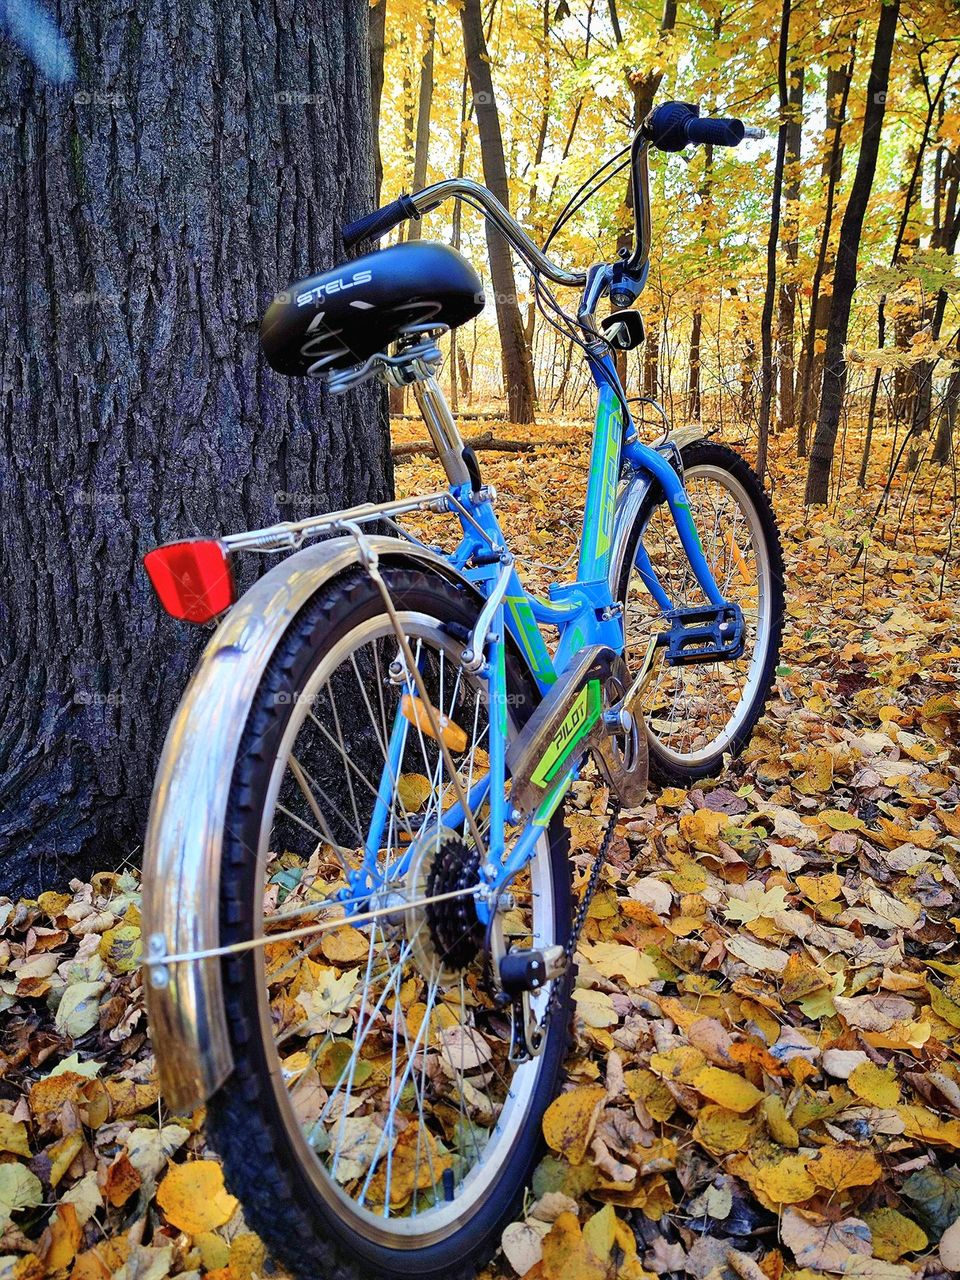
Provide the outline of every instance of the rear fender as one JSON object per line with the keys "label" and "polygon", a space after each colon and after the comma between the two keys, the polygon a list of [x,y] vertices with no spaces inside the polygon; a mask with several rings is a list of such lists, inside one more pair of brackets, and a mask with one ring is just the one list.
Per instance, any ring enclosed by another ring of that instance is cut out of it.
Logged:
{"label": "rear fender", "polygon": [[[163,956],[206,951],[220,946],[219,895],[223,828],[235,761],[252,702],[271,656],[294,617],[320,588],[359,562],[358,544],[351,536],[318,543],[281,561],[251,587],[223,619],[203,653],[169,727],[154,785],[144,851],[143,932],[147,949],[144,983],[151,1034],[164,1098],[175,1112],[189,1112],[221,1086],[234,1068],[224,1009],[220,956],[163,964]],[[368,538],[383,564],[408,564],[429,569],[476,590],[442,557],[396,538]]]}

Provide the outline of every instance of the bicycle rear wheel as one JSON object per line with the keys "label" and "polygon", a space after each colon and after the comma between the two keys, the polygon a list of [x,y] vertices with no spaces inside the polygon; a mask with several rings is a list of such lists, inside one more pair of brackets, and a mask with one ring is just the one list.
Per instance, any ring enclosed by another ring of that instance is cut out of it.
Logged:
{"label": "bicycle rear wheel", "polygon": [[[280,643],[253,703],[235,765],[226,822],[221,893],[222,943],[229,945],[311,924],[359,862],[370,831],[382,819],[373,850],[385,881],[361,909],[347,904],[341,926],[227,956],[223,982],[236,1071],[209,1104],[211,1136],[250,1223],[291,1271],[302,1275],[466,1277],[492,1253],[540,1152],[540,1119],[557,1086],[569,1015],[569,975],[541,1055],[520,1066],[509,1062],[507,1018],[492,998],[485,962],[485,939],[470,896],[479,881],[479,855],[467,824],[444,825],[456,796],[441,752],[417,710],[418,694],[376,584],[359,571],[330,584],[304,608]],[[489,709],[485,685],[465,672],[460,661],[478,606],[468,591],[421,571],[393,567],[382,574],[466,792],[476,795],[488,767]],[[506,934],[525,945],[565,944],[570,929],[570,882],[562,820],[543,832],[529,867],[511,886],[513,905],[501,913]],[[508,654],[509,739],[533,708],[535,688],[518,658]],[[490,808],[481,794],[473,814],[484,841]],[[547,992],[533,1002],[542,1012]]]}
{"label": "bicycle rear wheel", "polygon": [[662,613],[642,582],[634,561],[642,541],[658,579],[676,608],[708,604],[691,569],[660,485],[651,490],[637,515],[618,592],[623,607],[627,662],[633,675],[646,668],[646,683],[639,703],[647,725],[651,779],[661,784],[688,784],[719,773],[725,753],[736,756],[749,739],[772,688],[779,654],[784,612],[783,557],[771,503],[753,469],[732,448],[708,441],[696,441],[682,449],[683,476],[692,516],[717,585],[726,598],[740,604],[746,625],[746,645],[740,659],[672,666],[666,662],[666,648],[651,648],[653,639],[663,628]]}

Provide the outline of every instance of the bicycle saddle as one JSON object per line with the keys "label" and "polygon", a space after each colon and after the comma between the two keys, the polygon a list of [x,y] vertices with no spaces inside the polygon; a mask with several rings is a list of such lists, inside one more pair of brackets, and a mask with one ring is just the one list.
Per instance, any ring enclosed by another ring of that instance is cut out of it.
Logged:
{"label": "bicycle saddle", "polygon": [[483,283],[473,267],[455,250],[442,243],[413,241],[374,251],[319,275],[297,282],[276,297],[263,316],[259,341],[270,366],[281,374],[298,375],[350,368],[391,345],[409,324],[433,322],[453,329],[478,315],[484,305]]}

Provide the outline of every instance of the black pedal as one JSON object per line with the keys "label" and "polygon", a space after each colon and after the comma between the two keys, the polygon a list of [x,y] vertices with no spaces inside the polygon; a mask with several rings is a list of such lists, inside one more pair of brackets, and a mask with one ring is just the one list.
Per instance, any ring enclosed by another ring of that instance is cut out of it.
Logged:
{"label": "black pedal", "polygon": [[721,660],[732,661],[742,656],[745,648],[745,627],[742,612],[737,604],[730,604],[719,608],[708,606],[674,610],[665,616],[669,628],[658,637],[658,645],[667,647],[666,662],[672,666],[710,662]]}

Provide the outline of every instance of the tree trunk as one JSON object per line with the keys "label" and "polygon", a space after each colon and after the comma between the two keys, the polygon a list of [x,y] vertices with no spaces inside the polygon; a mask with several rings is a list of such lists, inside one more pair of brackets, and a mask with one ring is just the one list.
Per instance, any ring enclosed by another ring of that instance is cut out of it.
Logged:
{"label": "tree trunk", "polygon": [[379,134],[383,86],[384,80],[385,35],[387,0],[378,0],[370,7],[369,22],[369,46],[372,137],[374,164],[374,206],[380,206],[383,168]]}
{"label": "tree trunk", "polygon": [[[942,245],[950,256],[954,255],[960,234],[960,151],[942,158],[940,174],[945,181],[937,187],[942,202],[937,211],[934,240],[934,247]],[[953,369],[943,403],[940,408],[940,419],[932,460],[938,464],[946,464],[952,451],[957,403],[960,392],[960,370]],[[939,291],[935,302],[932,335],[935,340],[939,338],[947,302],[947,292],[944,288]],[[932,390],[933,362],[925,362],[925,382]]]}
{"label": "tree trunk", "polygon": [[[534,421],[534,387],[532,361],[526,340],[517,295],[511,251],[506,239],[486,221],[486,232],[510,419],[518,424]],[[473,91],[485,184],[505,207],[509,209],[509,193],[500,123],[483,29],[480,0],[464,0],[461,11],[466,63]]]}
{"label": "tree trunk", "polygon": [[656,400],[659,394],[659,365],[660,337],[659,326],[657,322],[653,321],[648,324],[643,356],[643,376],[642,385],[643,395]]}
{"label": "tree trunk", "polygon": [[955,367],[949,378],[943,401],[940,407],[940,415],[933,460],[937,465],[944,465],[949,461],[954,445],[958,404],[960,404],[960,367]]}
{"label": "tree trunk", "polygon": [[[431,10],[427,20],[424,38],[424,50],[421,65],[415,144],[412,190],[417,191],[426,186],[429,150],[430,120],[434,88],[434,55],[436,16]],[[420,239],[422,220],[414,219],[408,223],[407,240]]]}
{"label": "tree trunk", "polygon": [[829,292],[821,292],[823,282],[832,270],[830,258],[830,244],[836,195],[842,171],[844,146],[842,132],[854,66],[856,34],[850,38],[849,60],[839,67],[829,67],[827,75],[826,133],[828,140],[822,171],[826,186],[826,203],[817,260],[813,276],[808,324],[802,359],[798,443],[798,456],[806,457],[808,431],[816,416],[819,402],[818,390],[822,380],[823,358],[820,348],[829,322],[831,299]]}
{"label": "tree trunk", "polygon": [[781,212],[781,199],[786,150],[790,96],[787,67],[791,0],[782,0],[781,20],[778,47],[778,75],[780,118],[771,203],[771,215],[768,239],[765,290],[761,321],[761,390],[758,437],[757,471],[761,478],[765,474],[774,383],[772,328],[776,292],[777,252]]}
{"label": "tree trunk", "polygon": [[779,392],[779,431],[792,433],[795,428],[795,328],[797,304],[797,279],[801,161],[804,85],[804,68],[797,67],[792,70],[788,93],[788,116],[785,146],[783,246],[786,260],[786,268],[780,285],[778,303]]}
{"label": "tree trunk", "polygon": [[687,415],[690,420],[700,421],[702,414],[700,382],[701,363],[702,312],[698,304],[693,314],[689,350],[688,391],[688,402]]}
{"label": "tree trunk", "polygon": [[[960,156],[952,157],[953,164],[945,163],[943,151],[938,149],[935,162],[935,202],[931,249],[944,248],[950,257],[954,253],[960,222],[956,217],[957,182],[960,177]],[[911,427],[914,439],[911,455],[911,465],[916,466],[922,453],[921,442],[930,431],[932,404],[933,380],[936,361],[926,360],[914,365],[912,373],[914,395]],[[932,97],[921,64],[921,78],[928,100],[928,116],[921,144],[921,157],[928,142],[933,123],[939,107],[939,124],[943,124],[945,91],[958,56],[954,55],[948,64],[936,92]],[[940,289],[931,304],[920,308],[919,324],[929,326],[930,338],[935,342],[939,339],[947,301],[946,290]],[[952,183],[946,180],[952,169]]]}
{"label": "tree trunk", "polygon": [[825,503],[828,497],[830,476],[846,378],[843,348],[846,339],[853,293],[856,284],[858,247],[876,167],[896,25],[898,20],[900,0],[881,4],[872,65],[868,81],[862,138],[856,172],[839,234],[830,318],[824,361],[824,379],[816,433],[808,470],[805,500],[808,504]]}
{"label": "tree trunk", "polygon": [[2,891],[16,898],[130,856],[141,844],[153,775],[169,719],[209,631],[176,623],[161,612],[140,563],[145,551],[166,540],[254,527],[389,494],[393,476],[380,392],[372,387],[334,399],[316,383],[281,378],[268,370],[256,344],[259,318],[276,290],[343,257],[337,227],[373,205],[366,0],[303,4],[166,0],[135,10],[119,0],[61,0],[59,17],[82,78],[60,89],[43,82],[7,42],[0,49],[0,91],[7,128],[0,138],[3,279],[8,282],[2,321],[3,388],[0,481],[5,528],[0,548],[0,849],[4,853]]}

